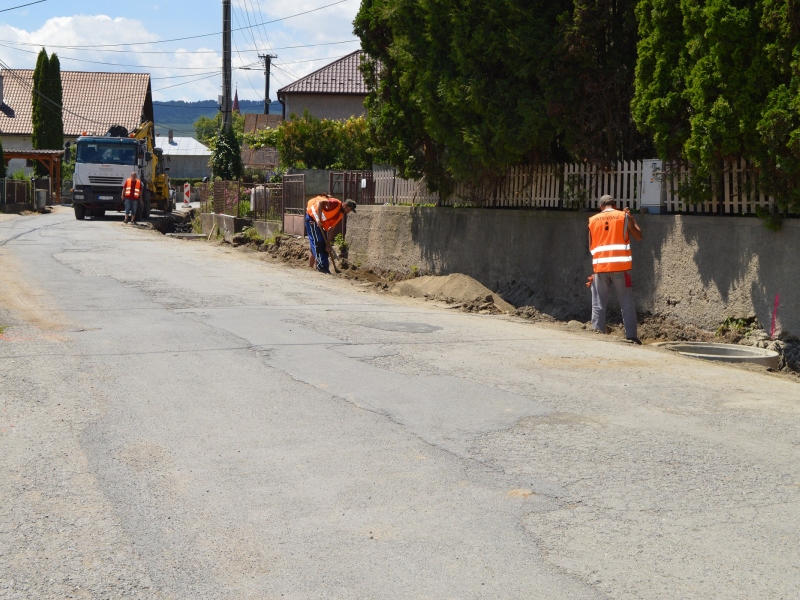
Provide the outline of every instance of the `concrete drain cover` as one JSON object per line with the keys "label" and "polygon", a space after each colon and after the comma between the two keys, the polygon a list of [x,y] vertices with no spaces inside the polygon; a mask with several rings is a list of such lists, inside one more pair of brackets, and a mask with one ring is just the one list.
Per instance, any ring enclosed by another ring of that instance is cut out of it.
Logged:
{"label": "concrete drain cover", "polygon": [[430,333],[442,329],[442,327],[435,326],[423,323],[405,322],[369,322],[362,325],[365,327],[388,331],[407,333]]}

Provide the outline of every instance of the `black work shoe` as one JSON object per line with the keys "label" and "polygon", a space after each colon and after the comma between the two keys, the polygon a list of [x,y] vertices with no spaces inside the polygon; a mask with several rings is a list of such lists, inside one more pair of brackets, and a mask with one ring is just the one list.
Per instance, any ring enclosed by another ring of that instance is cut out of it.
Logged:
{"label": "black work shoe", "polygon": [[638,345],[642,345],[642,343],[640,339],[638,338],[626,338],[626,341],[633,344]]}

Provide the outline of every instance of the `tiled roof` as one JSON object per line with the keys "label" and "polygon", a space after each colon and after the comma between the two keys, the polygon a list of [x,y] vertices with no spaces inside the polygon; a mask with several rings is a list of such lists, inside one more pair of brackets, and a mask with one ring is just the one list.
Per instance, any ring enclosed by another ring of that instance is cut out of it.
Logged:
{"label": "tiled roof", "polygon": [[351,94],[366,95],[368,91],[359,67],[363,51],[358,50],[328,65],[321,68],[285,87],[278,91],[279,97],[287,93],[317,93],[340,94]]}
{"label": "tiled roof", "polygon": [[[76,136],[85,131],[99,135],[104,134],[111,125],[120,125],[132,130],[144,120],[153,120],[153,115],[149,73],[113,73],[62,71],[64,135]],[[15,118],[10,118],[0,112],[0,134],[31,135],[32,131],[31,114],[32,110],[31,97],[33,70],[3,69],[4,100],[15,112]]]}
{"label": "tiled roof", "polygon": [[281,115],[269,115],[253,113],[245,113],[245,122],[244,133],[252,133],[267,128],[274,128],[279,126],[283,120]]}

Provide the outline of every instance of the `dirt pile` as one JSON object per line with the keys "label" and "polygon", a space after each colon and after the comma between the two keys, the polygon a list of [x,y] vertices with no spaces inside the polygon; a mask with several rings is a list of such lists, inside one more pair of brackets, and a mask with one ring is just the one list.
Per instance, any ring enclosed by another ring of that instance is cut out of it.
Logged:
{"label": "dirt pile", "polygon": [[152,215],[148,221],[144,221],[139,224],[149,229],[153,229],[163,234],[172,233],[190,233],[193,231],[192,226],[192,221],[197,213],[197,209],[183,210],[177,211],[161,216]]}
{"label": "dirt pile", "polygon": [[550,315],[542,312],[531,306],[524,306],[516,309],[513,313],[515,316],[534,322],[554,322],[557,320]]}
{"label": "dirt pile", "polygon": [[800,372],[800,338],[791,334],[780,334],[774,341],[764,330],[757,330],[750,333],[738,342],[739,344],[752,346],[777,352],[781,357],[779,368],[796,372]]}
{"label": "dirt pile", "polygon": [[396,295],[439,300],[454,305],[453,308],[459,308],[464,311],[496,314],[503,313],[513,313],[515,308],[475,279],[463,274],[453,274],[445,276],[426,276],[410,279],[396,284],[391,288],[390,292]]}

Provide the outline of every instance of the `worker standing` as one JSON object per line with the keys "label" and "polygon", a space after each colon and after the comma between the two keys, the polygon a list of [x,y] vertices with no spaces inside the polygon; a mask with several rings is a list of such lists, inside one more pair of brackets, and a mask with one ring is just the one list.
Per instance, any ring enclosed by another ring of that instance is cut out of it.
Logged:
{"label": "worker standing", "polygon": [[600,200],[600,213],[589,218],[589,243],[594,273],[587,284],[591,287],[592,299],[592,328],[603,333],[606,331],[606,310],[612,284],[615,289],[622,312],[626,339],[631,342],[641,344],[637,334],[637,319],[632,291],[632,280],[630,272],[632,267],[632,256],[630,242],[631,237],[638,241],[642,239],[642,231],[627,207],[621,211],[616,209],[616,201],[611,195],[604,195]]}
{"label": "worker standing", "polygon": [[332,244],[335,227],[343,220],[345,215],[355,211],[356,207],[355,201],[349,199],[344,202],[326,195],[315,197],[308,201],[305,217],[305,227],[311,250],[311,256],[309,260],[309,266],[321,272],[330,274],[329,261],[329,256],[332,252]]}
{"label": "worker standing", "polygon": [[142,184],[134,171],[129,178],[124,181],[123,188],[123,195],[125,215],[123,223],[131,222],[135,223],[138,202],[140,198],[142,189]]}

